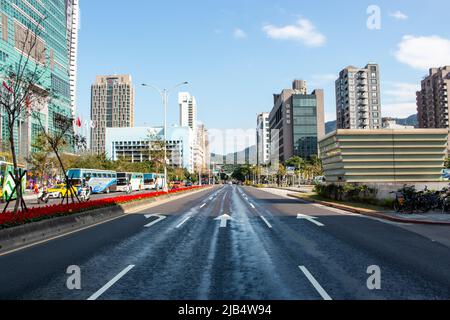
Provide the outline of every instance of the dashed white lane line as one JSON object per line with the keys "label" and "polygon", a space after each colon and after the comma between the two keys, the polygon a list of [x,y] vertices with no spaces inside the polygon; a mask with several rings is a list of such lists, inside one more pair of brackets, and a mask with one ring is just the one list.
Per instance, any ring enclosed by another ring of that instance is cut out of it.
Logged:
{"label": "dashed white lane line", "polygon": [[260,217],[270,229],[272,229],[272,225],[268,222],[266,218],[262,216],[260,216]]}
{"label": "dashed white lane line", "polygon": [[255,204],[250,203],[250,206],[254,209],[255,209],[257,208],[253,205]]}
{"label": "dashed white lane line", "polygon": [[176,229],[182,228],[180,227],[183,226],[190,218],[191,220],[191,216],[190,216],[186,218],[180,223],[180,224],[176,226]]}
{"label": "dashed white lane line", "polygon": [[201,205],[200,208],[202,208],[206,206],[206,203],[205,203]]}
{"label": "dashed white lane line", "polygon": [[166,216],[164,216],[160,214],[149,214],[144,216],[148,219],[154,217],[158,218],[154,221],[144,226],[145,228],[149,228],[158,223],[166,219]]}
{"label": "dashed white lane line", "polygon": [[126,274],[132,269],[136,266],[133,265],[130,265],[122,271],[111,280],[99,290],[86,300],[92,300],[90,301],[96,300],[111,287],[118,281]]}
{"label": "dashed white lane line", "polygon": [[307,268],[303,266],[299,266],[300,269],[314,287],[324,300],[328,300],[326,301],[333,300],[318,282],[314,277],[308,270]]}

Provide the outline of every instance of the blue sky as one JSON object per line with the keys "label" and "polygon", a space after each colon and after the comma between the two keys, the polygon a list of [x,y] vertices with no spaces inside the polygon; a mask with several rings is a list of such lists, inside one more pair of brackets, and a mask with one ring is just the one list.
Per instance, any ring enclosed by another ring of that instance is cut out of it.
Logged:
{"label": "blue sky", "polygon": [[[169,87],[182,81],[189,81],[190,85],[184,89],[197,97],[200,120],[210,128],[254,128],[258,112],[271,110],[273,101],[272,94],[290,86],[294,78],[307,80],[309,89],[321,88],[325,90],[327,120],[334,120],[335,114],[334,81],[340,70],[349,65],[363,66],[370,61],[381,65],[383,116],[405,116],[415,113],[415,92],[428,67],[450,64],[450,30],[448,22],[450,3],[446,0],[420,1],[416,0],[374,1],[351,0],[343,1],[320,0],[314,1],[295,0],[275,1],[247,0],[210,1],[205,0],[177,1],[131,0],[127,2],[116,0],[81,0],[81,28],[79,37],[78,86],[78,103],[79,115],[88,118],[90,105],[90,86],[98,74],[130,73],[136,86],[136,125],[161,125],[163,117],[161,102],[157,94],[138,85],[143,82],[153,83],[161,87]],[[369,29],[367,9],[370,5],[377,5],[381,10],[381,29]],[[171,97],[169,123],[178,123],[177,99],[175,94]]]}

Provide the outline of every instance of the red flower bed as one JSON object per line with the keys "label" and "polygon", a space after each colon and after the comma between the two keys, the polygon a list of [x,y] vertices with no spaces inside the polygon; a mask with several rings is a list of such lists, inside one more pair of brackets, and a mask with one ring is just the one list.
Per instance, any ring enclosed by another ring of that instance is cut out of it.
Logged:
{"label": "red flower bed", "polygon": [[117,205],[130,202],[152,198],[167,194],[171,194],[201,188],[198,186],[194,186],[167,191],[167,193],[162,191],[136,195],[126,195],[89,201],[81,203],[73,203],[61,205],[61,204],[39,207],[29,209],[28,212],[19,212],[17,215],[10,211],[4,214],[0,214],[0,229],[28,223],[60,216],[64,216],[99,208]]}

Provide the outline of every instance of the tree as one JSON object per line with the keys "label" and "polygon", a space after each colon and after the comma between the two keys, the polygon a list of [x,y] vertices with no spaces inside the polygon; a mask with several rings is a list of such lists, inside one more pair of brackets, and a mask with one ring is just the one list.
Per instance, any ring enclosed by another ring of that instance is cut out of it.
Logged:
{"label": "tree", "polygon": [[51,154],[49,146],[44,136],[41,134],[36,137],[32,144],[32,147],[35,151],[31,153],[31,154],[26,160],[31,167],[32,171],[39,177],[47,176],[51,175],[51,172],[54,166],[54,162],[52,158],[51,159]]}
{"label": "tree", "polygon": [[292,158],[288,159],[285,163],[286,167],[294,167],[296,171],[297,170],[301,170],[305,162],[304,161],[301,157],[297,156],[293,156]]}
{"label": "tree", "polygon": [[25,173],[19,170],[19,165],[18,152],[15,140],[15,132],[24,118],[29,116],[33,112],[32,106],[44,103],[48,91],[45,87],[43,81],[49,75],[47,65],[48,58],[45,55],[45,45],[42,40],[41,33],[42,23],[45,18],[40,18],[32,29],[25,27],[20,27],[16,30],[15,37],[17,49],[22,53],[18,62],[7,64],[0,66],[0,72],[3,77],[2,86],[0,92],[0,105],[1,111],[6,115],[6,126],[8,134],[8,140],[14,168],[13,179],[15,183],[16,201],[14,209],[14,213],[18,212],[20,206],[25,212],[27,209],[23,197],[23,193],[21,181]]}
{"label": "tree", "polygon": [[286,169],[284,165],[280,163],[279,166],[277,174],[278,185],[281,185],[285,178],[286,174]]}
{"label": "tree", "polygon": [[160,136],[153,133],[149,132],[147,139],[149,143],[149,159],[152,163],[152,167],[159,173],[163,172],[166,159],[164,159],[165,153],[166,142]]}
{"label": "tree", "polygon": [[[40,113],[37,112],[32,114],[37,122],[42,136],[48,149],[53,153],[61,170],[66,186],[67,191],[65,195],[62,199],[62,204],[66,200],[68,204],[70,198],[74,203],[76,198],[79,202],[78,195],[71,192],[72,188],[72,182],[67,175],[67,169],[63,160],[63,152],[69,149],[81,149],[85,148],[86,142],[85,138],[74,133],[74,119],[70,117],[62,115],[55,116],[53,120],[54,124],[53,130],[49,130],[44,124]],[[56,94],[51,96],[56,97]]]}

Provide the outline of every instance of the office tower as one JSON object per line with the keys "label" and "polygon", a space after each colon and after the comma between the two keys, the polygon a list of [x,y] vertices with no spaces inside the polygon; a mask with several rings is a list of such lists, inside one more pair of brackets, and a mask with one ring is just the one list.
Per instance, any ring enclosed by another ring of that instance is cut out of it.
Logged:
{"label": "office tower", "polygon": [[70,65],[69,74],[70,90],[72,115],[75,116],[77,111],[76,101],[77,79],[77,65],[78,43],[79,14],[79,0],[66,0],[66,9],[67,31],[67,42],[69,58],[69,67]]}
{"label": "office tower", "polygon": [[180,108],[180,127],[189,127],[195,131],[197,127],[197,105],[195,97],[190,95],[188,92],[180,92],[178,96],[178,100]]}
{"label": "office tower", "polygon": [[381,116],[380,73],[379,66],[376,64],[369,63],[365,68],[361,69],[351,66],[344,69],[340,72],[339,77],[335,82],[336,90],[337,129],[379,129],[382,124]]}
{"label": "office tower", "polygon": [[91,129],[91,149],[94,154],[103,154],[105,151],[105,140],[106,128],[113,128],[134,127],[134,101],[135,93],[132,83],[132,79],[130,75],[113,75],[111,76],[97,76],[96,80],[91,89],[91,118],[94,128]]}
{"label": "office tower", "polygon": [[194,153],[194,162],[195,170],[197,171],[206,173],[208,167],[209,159],[209,145],[208,132],[204,124],[198,124],[197,127],[195,140]]}
{"label": "office tower", "polygon": [[257,115],[257,165],[264,165],[270,163],[270,136],[269,113],[264,112]]}
{"label": "office tower", "polygon": [[318,154],[318,139],[322,138],[325,134],[324,113],[324,95],[323,90],[317,89],[308,95],[306,82],[301,80],[295,80],[291,89],[285,89],[279,94],[274,94],[274,106],[269,116],[271,147],[271,162],[278,160],[283,162],[294,156],[298,156],[306,160]]}
{"label": "office tower", "polygon": [[[68,48],[68,26],[73,24],[68,21],[68,8],[74,5],[76,1],[56,0],[22,1],[8,1],[2,0],[0,8],[0,66],[11,66],[15,68],[21,64],[24,67],[27,55],[31,58],[28,65],[30,72],[37,65],[45,66],[44,73],[40,78],[40,87],[56,93],[57,97],[51,100],[51,103],[39,102],[44,105],[37,105],[35,101],[30,107],[35,112],[39,112],[44,125],[49,131],[53,131],[63,121],[73,119],[71,88],[71,76],[76,76],[76,65],[71,65],[71,48],[76,47],[76,37],[71,39],[71,46]],[[17,126],[14,132],[14,138],[19,159],[23,164],[30,155],[34,138],[40,135],[40,127],[35,117],[24,113],[17,122]],[[5,113],[1,112],[0,131],[1,147],[3,151],[9,151],[9,135]],[[66,138],[70,146],[64,150],[68,152],[73,151],[73,130],[68,130]],[[24,45],[27,38],[34,43],[32,51],[30,45]],[[35,94],[39,94],[40,90],[36,90]]]}
{"label": "office tower", "polygon": [[430,69],[429,74],[421,83],[421,91],[417,92],[417,101],[419,128],[449,128],[449,117],[448,94],[448,89],[450,86],[450,66],[446,66],[439,68],[434,68]]}

